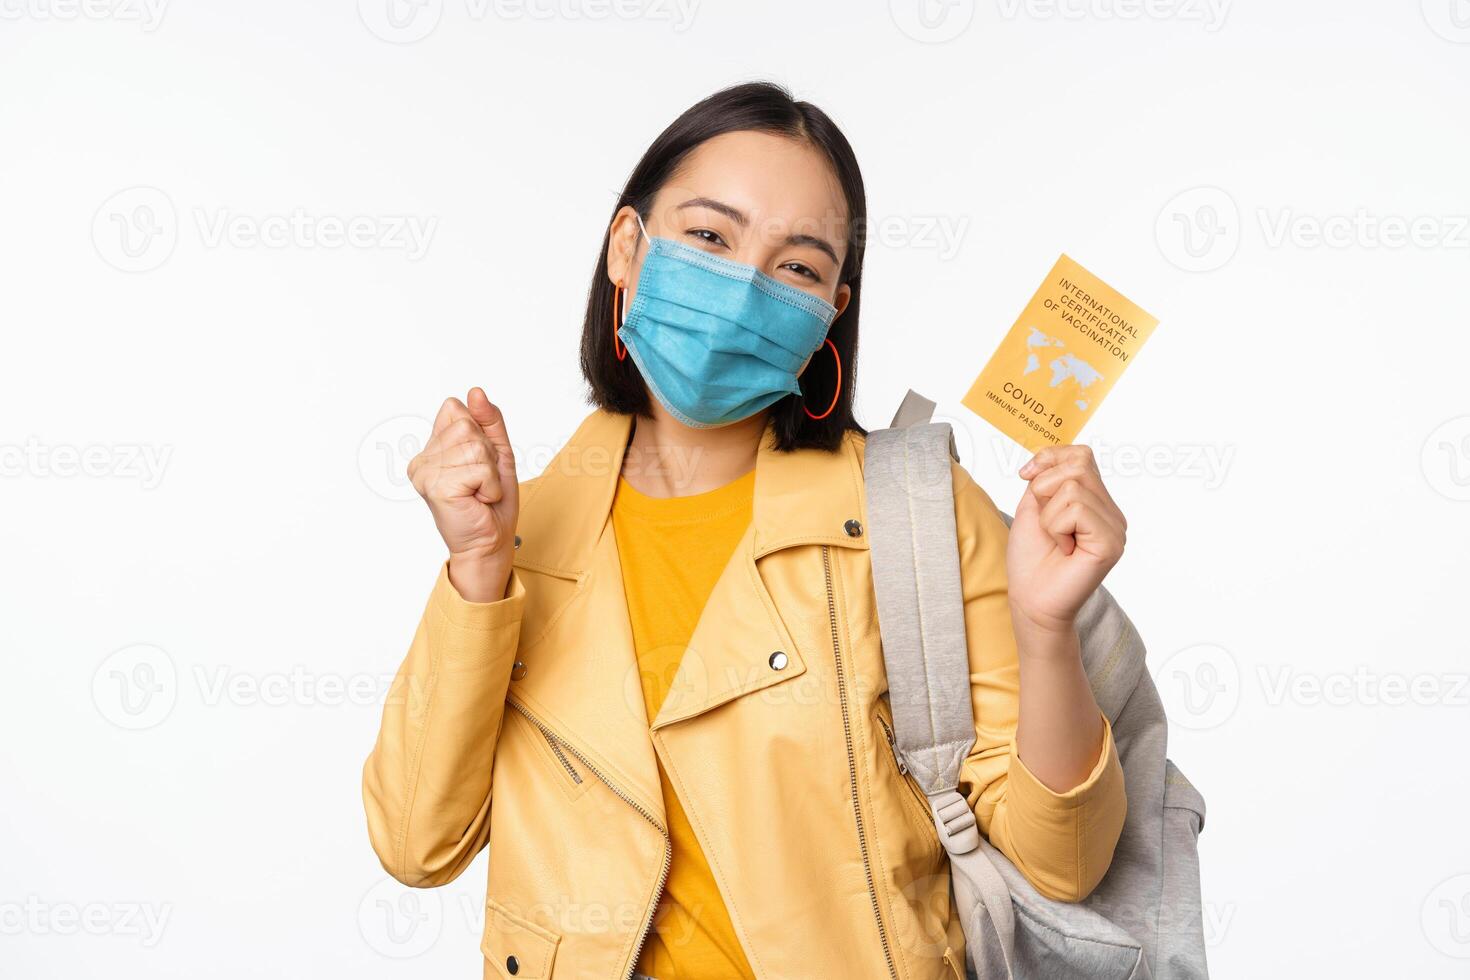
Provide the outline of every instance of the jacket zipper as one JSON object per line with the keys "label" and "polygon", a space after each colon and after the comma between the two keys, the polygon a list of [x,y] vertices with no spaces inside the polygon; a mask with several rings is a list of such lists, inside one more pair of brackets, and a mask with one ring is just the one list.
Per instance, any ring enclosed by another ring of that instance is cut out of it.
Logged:
{"label": "jacket zipper", "polygon": [[918,808],[917,814],[922,828],[926,831],[926,839],[931,840],[936,849],[942,846],[938,841],[937,834],[932,823],[933,817],[928,803],[912,780],[908,778],[908,768],[896,751],[896,737],[891,727],[881,714],[875,717],[882,728],[897,768],[901,781],[905,783],[906,790]]}
{"label": "jacket zipper", "polygon": [[555,739],[543,729],[542,733],[551,749],[563,767],[574,783],[581,784],[582,780],[579,774],[570,762]]}
{"label": "jacket zipper", "polygon": [[880,909],[860,802],[856,759],[837,617],[829,545],[821,548],[827,605],[849,771],[850,791],[866,882],[884,956],[892,980],[898,980],[898,974]]}
{"label": "jacket zipper", "polygon": [[877,719],[884,732],[885,737],[898,769],[900,776],[906,776],[908,771],[907,766],[899,756],[896,750],[896,740],[892,729],[880,714]]}
{"label": "jacket zipper", "polygon": [[651,930],[654,916],[670,870],[672,847],[670,833],[654,816],[608,779],[606,775],[594,765],[571,744],[560,739],[543,723],[518,702],[508,697],[505,702],[537,727],[563,760],[570,772],[576,773],[559,750],[563,748],[577,758],[583,766],[607,786],[614,794],[627,803],[659,831],[664,841],[663,860],[655,896],[646,916],[627,976],[629,980],[636,974],[638,958]]}

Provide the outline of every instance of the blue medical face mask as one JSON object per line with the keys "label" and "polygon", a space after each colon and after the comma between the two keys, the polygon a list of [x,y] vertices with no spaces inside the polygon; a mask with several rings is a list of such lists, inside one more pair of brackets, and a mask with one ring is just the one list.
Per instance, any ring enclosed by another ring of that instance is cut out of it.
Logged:
{"label": "blue medical face mask", "polygon": [[687,426],[710,428],[746,419],[788,394],[800,394],[796,372],[821,345],[838,311],[826,301],[779,281],[749,265],[732,262],[669,239],[649,237],[640,217],[638,224],[649,244],[639,275],[636,295],[618,333],[653,394],[671,415]]}

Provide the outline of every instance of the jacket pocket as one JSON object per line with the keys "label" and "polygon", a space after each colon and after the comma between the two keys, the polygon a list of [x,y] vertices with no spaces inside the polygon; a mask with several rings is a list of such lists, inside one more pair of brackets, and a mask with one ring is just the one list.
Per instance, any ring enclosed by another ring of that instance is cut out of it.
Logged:
{"label": "jacket pocket", "polygon": [[490,975],[521,980],[543,980],[552,976],[552,970],[560,937],[517,916],[491,898],[487,898],[484,931],[481,949],[489,967]]}
{"label": "jacket pocket", "polygon": [[527,737],[531,740],[535,753],[544,760],[549,774],[569,800],[576,800],[586,793],[589,783],[587,775],[582,772],[580,767],[556,741],[550,733],[544,731],[519,712],[513,712],[526,727]]}
{"label": "jacket pocket", "polygon": [[894,777],[903,787],[901,792],[906,802],[905,808],[913,819],[919,834],[930,846],[936,857],[941,847],[928,800],[900,762],[897,755],[895,737],[890,717],[885,709],[887,702],[885,698],[879,698],[874,715],[887,746],[884,752],[889,758]]}

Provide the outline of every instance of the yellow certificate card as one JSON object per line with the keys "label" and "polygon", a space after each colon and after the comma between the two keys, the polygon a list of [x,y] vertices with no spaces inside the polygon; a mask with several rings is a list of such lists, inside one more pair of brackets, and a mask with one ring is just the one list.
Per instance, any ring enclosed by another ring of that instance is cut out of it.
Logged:
{"label": "yellow certificate card", "polygon": [[1158,321],[1068,257],[1062,255],[961,402],[1026,448],[1035,451],[1048,446],[1070,444],[1150,336]]}

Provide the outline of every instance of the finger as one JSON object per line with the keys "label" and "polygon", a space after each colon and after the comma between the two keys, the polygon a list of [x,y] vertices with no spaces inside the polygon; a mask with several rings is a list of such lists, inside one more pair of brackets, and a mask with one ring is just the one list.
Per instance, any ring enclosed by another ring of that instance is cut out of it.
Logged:
{"label": "finger", "polygon": [[445,400],[436,416],[432,428],[432,433],[436,435],[456,419],[465,418],[473,419],[468,409],[458,398],[451,397]]}
{"label": "finger", "polygon": [[484,439],[481,437],[476,439],[459,443],[445,448],[441,454],[441,465],[446,467],[483,464],[490,465],[494,463],[493,452]]}
{"label": "finger", "polygon": [[441,455],[454,446],[470,442],[484,442],[486,438],[477,423],[467,416],[452,420],[439,432],[432,437],[422,451],[426,455]]}
{"label": "finger", "polygon": [[1115,560],[1121,555],[1123,546],[1123,532],[1088,497],[1085,491],[1074,495],[1056,497],[1041,510],[1040,523],[1043,529],[1055,539],[1067,538],[1071,546],[1060,546],[1064,554],[1072,555],[1078,548],[1091,556],[1104,560]]}
{"label": "finger", "polygon": [[1097,513],[1110,525],[1121,531],[1123,522],[1120,515],[1112,504],[1086,484],[1080,481],[1071,480],[1062,484],[1057,491],[1043,506],[1047,506],[1054,502],[1062,504],[1079,502]]}
{"label": "finger", "polygon": [[1063,484],[1070,480],[1086,484],[1091,472],[1084,461],[1074,458],[1053,465],[1031,478],[1030,486],[1039,497],[1045,499],[1052,497]]}
{"label": "finger", "polygon": [[1090,447],[1086,446],[1067,445],[1063,446],[1048,447],[1041,450],[1021,468],[1018,474],[1023,479],[1031,479],[1050,468],[1065,462],[1076,460],[1082,461],[1087,465],[1096,468],[1095,458]]}
{"label": "finger", "polygon": [[504,497],[504,483],[496,466],[487,462],[484,466],[484,473],[480,475],[480,482],[475,494],[476,499],[485,504],[490,505],[497,503]]}
{"label": "finger", "polygon": [[1013,522],[1019,520],[1035,511],[1039,511],[1041,503],[1034,494],[1032,486],[1028,484],[1016,508],[1013,518]]}
{"label": "finger", "polygon": [[1043,504],[1058,493],[1063,486],[1074,483],[1090,491],[1103,508],[1111,514],[1116,521],[1126,526],[1126,520],[1121,510],[1111,496],[1095,467],[1087,465],[1086,461],[1074,458],[1050,468],[1032,480],[1030,485]]}
{"label": "finger", "polygon": [[503,485],[496,467],[490,461],[451,467],[447,471],[456,484],[464,493],[473,495],[479,502],[489,505],[499,502],[503,496]]}
{"label": "finger", "polygon": [[494,466],[488,463],[475,463],[466,465],[444,467],[437,470],[432,481],[432,489],[435,496],[444,498],[472,496],[484,504],[493,504],[501,499],[502,493],[498,475]]}
{"label": "finger", "polygon": [[511,448],[503,416],[499,408],[492,403],[482,388],[474,387],[468,393],[468,411],[498,452],[509,453]]}
{"label": "finger", "polygon": [[1071,531],[1057,518],[1071,504],[1054,498],[1040,507],[1037,517],[1038,527],[1051,538],[1062,554],[1070,556],[1076,550],[1076,540]]}
{"label": "finger", "polygon": [[1046,528],[1041,518],[1045,502],[1039,499],[1033,491],[1032,485],[1028,485],[1016,508],[1013,523],[1029,519],[1034,515],[1038,527],[1051,538],[1058,549],[1069,556],[1074,548],[1075,542],[1072,536],[1051,534]]}
{"label": "finger", "polygon": [[425,495],[431,476],[432,465],[427,463],[421,454],[411,459],[408,468],[408,476],[411,484],[421,496]]}

